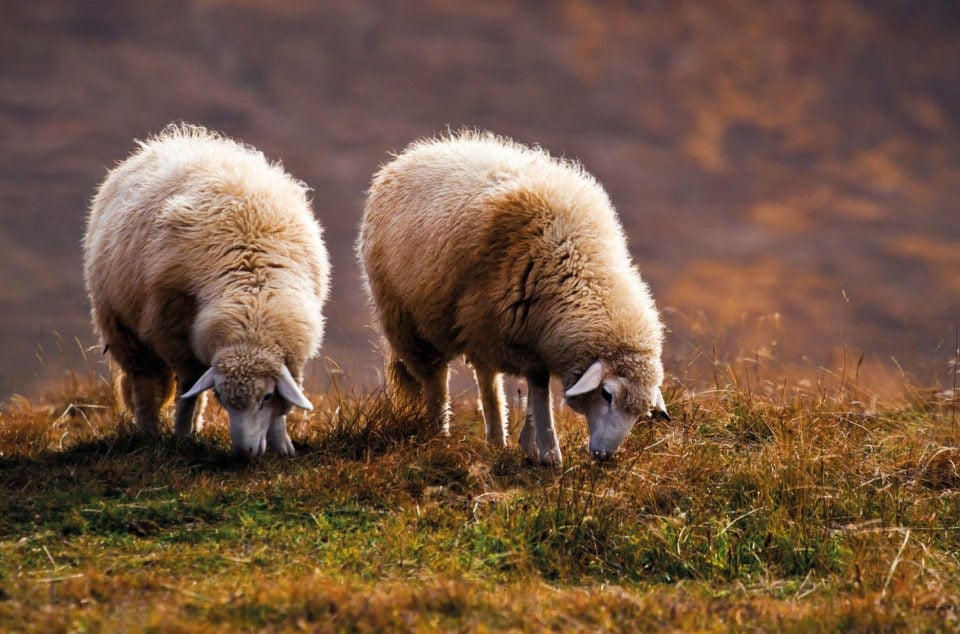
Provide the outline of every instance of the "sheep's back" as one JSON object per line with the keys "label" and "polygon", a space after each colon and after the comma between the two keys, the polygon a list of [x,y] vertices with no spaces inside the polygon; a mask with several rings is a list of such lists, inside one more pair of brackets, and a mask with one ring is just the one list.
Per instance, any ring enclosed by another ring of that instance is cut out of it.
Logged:
{"label": "sheep's back", "polygon": [[[635,277],[618,219],[603,189],[576,164],[554,159],[541,150],[528,148],[498,137],[463,133],[449,137],[415,143],[376,174],[369,190],[359,245],[371,293],[379,309],[400,307],[416,320],[420,334],[431,336],[438,347],[474,355],[493,353],[498,341],[525,339],[541,325],[555,325],[562,307],[549,305],[567,292],[560,284],[574,285],[579,281],[561,271],[564,249],[614,264],[591,274],[590,285],[608,295],[606,272],[616,277]],[[526,310],[522,304],[533,305],[527,292],[536,292],[537,310]],[[458,337],[458,341],[443,340],[446,335]]]}
{"label": "sheep's back", "polygon": [[173,128],[142,144],[139,150],[111,171],[93,200],[85,243],[85,272],[94,308],[107,305],[134,329],[152,297],[163,291],[181,292],[207,302],[223,295],[230,283],[258,283],[258,276],[269,275],[266,285],[283,286],[317,299],[307,308],[318,311],[326,293],[329,267],[320,229],[307,202],[305,187],[251,148],[193,128]]}
{"label": "sheep's back", "polygon": [[389,294],[426,318],[426,313],[450,314],[458,290],[475,278],[485,236],[492,219],[486,204],[498,184],[508,177],[508,170],[515,170],[516,157],[497,146],[486,147],[481,143],[437,142],[415,144],[381,169],[375,176],[368,193],[361,230],[359,249],[374,296]]}

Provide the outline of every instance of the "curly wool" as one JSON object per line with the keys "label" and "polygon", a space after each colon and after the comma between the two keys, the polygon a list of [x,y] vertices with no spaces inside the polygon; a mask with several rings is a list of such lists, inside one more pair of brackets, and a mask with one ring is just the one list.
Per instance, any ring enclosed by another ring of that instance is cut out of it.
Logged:
{"label": "curly wool", "polygon": [[264,392],[264,377],[275,377],[280,374],[284,356],[283,352],[278,346],[269,346],[241,344],[227,347],[220,350],[215,354],[212,365],[223,376],[222,395],[225,405],[238,409],[244,409],[253,405],[258,395]]}

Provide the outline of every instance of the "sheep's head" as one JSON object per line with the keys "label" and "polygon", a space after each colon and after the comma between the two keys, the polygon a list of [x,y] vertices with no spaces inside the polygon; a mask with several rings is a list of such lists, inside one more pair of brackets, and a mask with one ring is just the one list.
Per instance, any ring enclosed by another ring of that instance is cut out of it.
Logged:
{"label": "sheep's head", "polygon": [[589,450],[592,456],[601,460],[609,459],[619,448],[635,424],[641,417],[648,418],[661,417],[670,420],[659,385],[663,377],[658,361],[653,372],[643,371],[643,375],[652,374],[656,382],[652,385],[636,377],[637,373],[632,365],[618,372],[609,364],[597,359],[565,393],[565,401],[575,411],[586,416],[589,429]]}
{"label": "sheep's head", "polygon": [[223,359],[219,354],[213,364],[181,398],[191,398],[208,389],[213,389],[218,400],[228,413],[233,447],[236,453],[257,457],[263,454],[268,447],[282,455],[293,455],[294,449],[286,430],[285,416],[293,406],[309,410],[313,407],[303,393],[287,367],[281,363],[278,370],[272,372],[241,362],[235,357]]}

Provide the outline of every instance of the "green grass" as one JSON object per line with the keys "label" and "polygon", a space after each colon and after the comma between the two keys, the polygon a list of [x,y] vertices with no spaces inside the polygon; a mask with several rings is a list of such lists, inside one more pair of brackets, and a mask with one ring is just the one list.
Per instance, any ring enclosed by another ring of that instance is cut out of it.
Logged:
{"label": "green grass", "polygon": [[639,425],[616,461],[597,465],[584,455],[584,421],[566,411],[558,417],[566,465],[549,469],[525,463],[516,447],[494,452],[482,442],[482,424],[471,406],[459,405],[451,439],[424,438],[417,413],[395,407],[382,395],[314,395],[315,411],[289,424],[299,455],[252,462],[232,457],[223,413],[211,406],[210,421],[197,441],[148,440],[115,422],[108,389],[94,381],[73,380],[32,401],[14,397],[0,409],[0,629],[19,631],[146,631],[331,630],[335,631],[522,630],[589,631],[622,629],[830,631],[948,630],[960,627],[960,440],[954,403],[917,395],[906,405],[866,411],[856,400],[784,387],[750,391],[733,386],[693,395],[674,391],[667,396],[675,422]]}

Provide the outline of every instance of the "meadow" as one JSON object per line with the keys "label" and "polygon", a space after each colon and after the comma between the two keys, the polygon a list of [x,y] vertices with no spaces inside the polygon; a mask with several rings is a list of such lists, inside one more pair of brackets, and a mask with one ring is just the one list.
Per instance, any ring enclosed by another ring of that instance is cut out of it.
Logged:
{"label": "meadow", "polygon": [[[143,438],[116,416],[110,386],[103,379],[76,374],[34,398],[13,397],[0,408],[0,630],[29,632],[392,631],[951,631],[960,627],[960,443],[956,391],[909,388],[897,403],[878,403],[851,381],[797,385],[751,378],[742,368],[719,365],[711,385],[694,393],[674,386],[665,391],[674,422],[639,423],[616,460],[595,464],[584,452],[585,421],[561,408],[558,419],[566,464],[552,469],[526,463],[517,448],[487,449],[475,406],[469,398],[457,403],[451,438],[426,438],[419,432],[422,414],[376,392],[360,394],[339,386],[311,396],[316,408],[307,416],[293,415],[289,425],[298,455],[249,461],[232,456],[225,416],[214,403],[207,407],[208,424],[197,440]],[[510,420],[515,439],[521,411],[515,406]]]}

